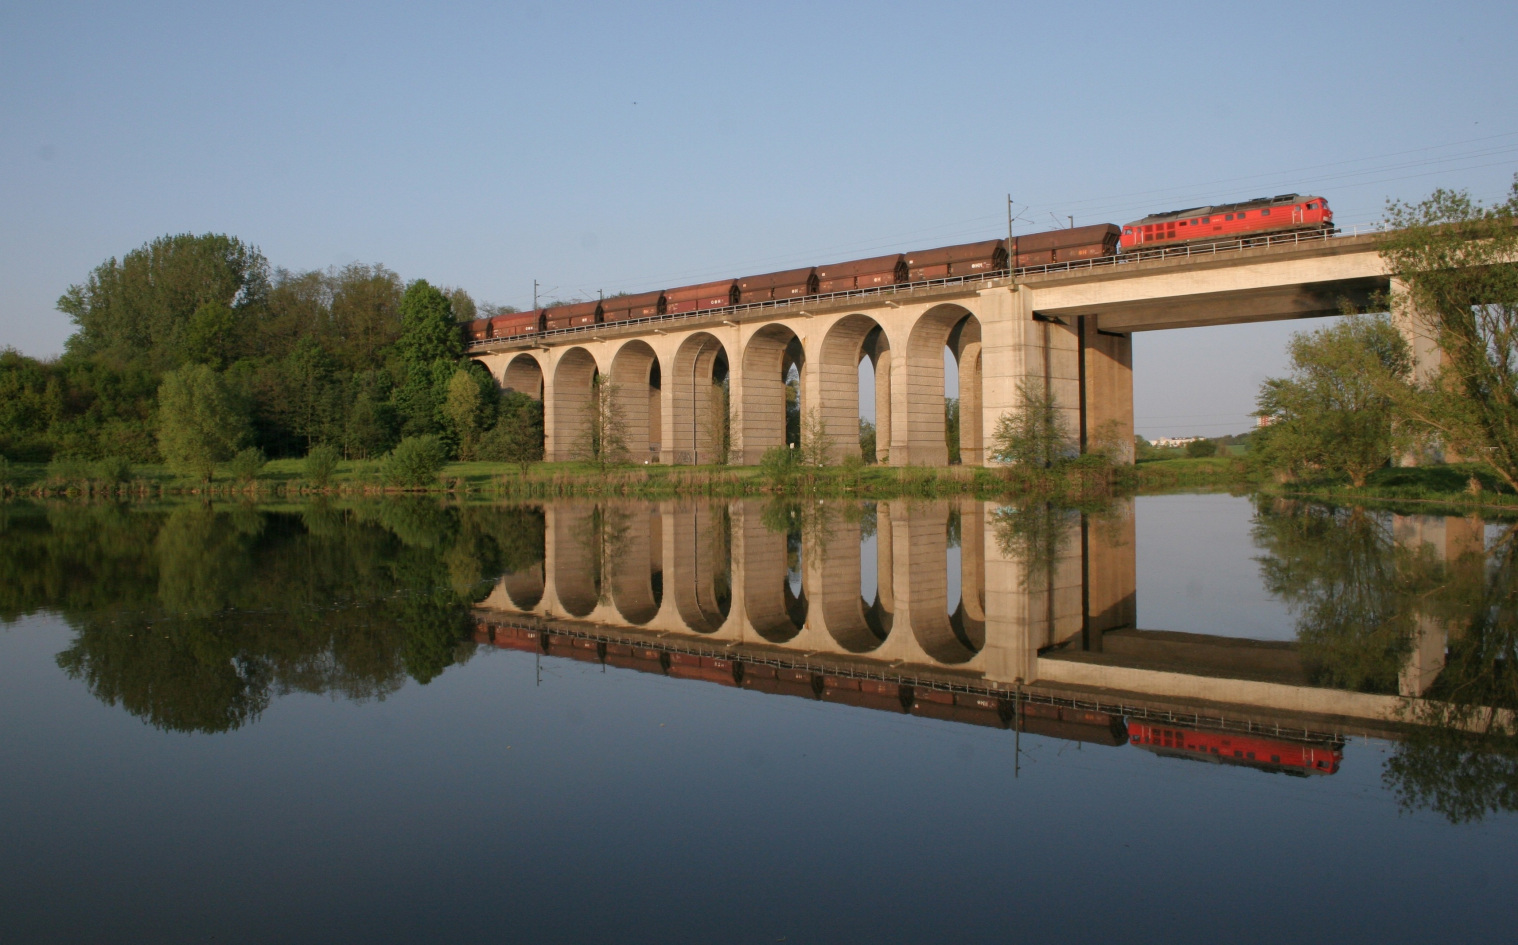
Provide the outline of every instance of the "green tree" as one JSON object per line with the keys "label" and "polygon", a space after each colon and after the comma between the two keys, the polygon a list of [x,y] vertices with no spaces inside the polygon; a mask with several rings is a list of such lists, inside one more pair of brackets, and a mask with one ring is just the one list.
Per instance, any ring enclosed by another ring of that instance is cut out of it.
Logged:
{"label": "green tree", "polygon": [[159,391],[159,449],[170,467],[181,474],[197,476],[205,482],[210,482],[216,464],[231,458],[246,438],[248,426],[245,412],[228,391],[220,376],[206,365],[196,364],[166,373]]}
{"label": "green tree", "polygon": [[1259,393],[1257,415],[1272,417],[1274,422],[1258,434],[1258,462],[1294,473],[1319,470],[1348,476],[1356,488],[1363,486],[1369,474],[1387,463],[1402,444],[1404,431],[1397,422],[1399,399],[1393,388],[1404,384],[1410,369],[1408,344],[1385,317],[1347,316],[1316,332],[1295,334],[1288,346],[1291,376],[1267,379]]}
{"label": "green tree", "polygon": [[268,265],[259,251],[235,238],[219,234],[181,234],[158,238],[118,260],[111,258],[97,267],[83,283],[71,286],[59,300],[56,307],[73,320],[78,329],[66,344],[72,354],[107,357],[119,363],[145,362],[158,369],[174,368],[192,353],[203,356],[229,342],[225,336],[228,323],[221,305],[242,317],[260,312],[268,291]]}
{"label": "green tree", "polygon": [[1020,408],[999,417],[991,438],[992,456],[999,462],[1036,469],[1046,469],[1075,455],[1077,446],[1069,428],[1069,423],[1052,394],[1044,389],[1042,381],[1025,377],[1018,385]]}
{"label": "green tree", "polygon": [[1187,443],[1185,451],[1187,456],[1193,458],[1215,457],[1219,453],[1218,444],[1211,439],[1203,438]]}
{"label": "green tree", "polygon": [[397,351],[409,365],[428,365],[436,361],[456,361],[463,355],[462,336],[456,323],[448,296],[420,278],[408,285],[400,303],[401,335],[396,344]]}
{"label": "green tree", "polygon": [[1463,192],[1439,190],[1420,203],[1391,203],[1387,221],[1396,229],[1383,240],[1382,254],[1394,276],[1407,286],[1407,293],[1396,299],[1397,316],[1432,333],[1444,357],[1444,366],[1421,384],[1416,396],[1405,397],[1399,405],[1403,414],[1452,452],[1487,464],[1512,488],[1518,492],[1518,261],[1518,178],[1517,174],[1507,202],[1486,207]]}
{"label": "green tree", "polygon": [[406,437],[385,457],[382,474],[388,483],[405,488],[424,488],[436,485],[439,473],[447,463],[447,450],[438,438],[431,436]]}
{"label": "green tree", "polygon": [[799,461],[803,466],[817,468],[831,464],[834,448],[834,439],[829,432],[825,419],[817,408],[813,407],[802,420],[800,434]]}
{"label": "green tree", "polygon": [[960,447],[960,403],[958,398],[945,397],[945,437],[947,449],[948,463],[953,464],[961,462]]}
{"label": "green tree", "polygon": [[450,380],[443,406],[443,411],[459,444],[459,458],[466,461],[476,459],[481,437],[496,419],[496,404],[500,401],[499,390],[493,379],[473,361],[470,367],[457,369]]}
{"label": "green tree", "polygon": [[302,470],[305,479],[320,488],[325,487],[335,473],[340,459],[340,454],[336,448],[328,444],[318,444],[309,450],[304,460]]}
{"label": "green tree", "polygon": [[334,438],[339,429],[343,410],[343,391],[336,361],[312,335],[301,337],[283,363],[280,396],[284,414],[291,432],[300,439],[307,450],[316,442]]}
{"label": "green tree", "polygon": [[617,394],[619,388],[609,380],[598,374],[593,378],[590,398],[576,447],[578,459],[592,463],[603,469],[607,466],[626,462],[630,454],[625,437],[626,425]]}
{"label": "green tree", "polygon": [[502,394],[496,424],[483,436],[480,448],[480,458],[493,461],[516,463],[525,475],[532,464],[542,460],[544,452],[544,430],[542,402],[516,391],[507,391]]}
{"label": "green tree", "polygon": [[244,484],[250,483],[256,480],[267,464],[267,458],[261,449],[257,447],[249,447],[239,451],[231,460],[228,471],[235,481]]}
{"label": "green tree", "polygon": [[860,417],[859,424],[859,443],[861,456],[866,463],[872,464],[877,462],[877,432],[875,424]]}

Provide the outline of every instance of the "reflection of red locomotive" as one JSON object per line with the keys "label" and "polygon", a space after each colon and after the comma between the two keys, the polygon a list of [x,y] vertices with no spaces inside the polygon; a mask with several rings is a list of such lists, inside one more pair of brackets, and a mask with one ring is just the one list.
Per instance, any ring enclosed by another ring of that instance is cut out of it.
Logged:
{"label": "reflection of red locomotive", "polygon": [[1250,733],[1244,734],[1216,731],[1199,731],[1171,725],[1161,725],[1132,719],[1128,723],[1129,743],[1160,755],[1204,761],[1241,765],[1300,776],[1336,773],[1342,760],[1342,747],[1336,744],[1318,744],[1271,739]]}
{"label": "reflection of red locomotive", "polygon": [[473,320],[466,328],[467,340],[474,343],[564,329],[713,310],[743,304],[795,300],[819,295],[980,275],[1015,268],[1047,266],[1210,242],[1230,241],[1297,231],[1332,232],[1332,213],[1322,197],[1289,194],[1231,204],[1195,208],[1153,215],[1120,228],[1111,224],[1099,224],[837,263],[582,302]]}

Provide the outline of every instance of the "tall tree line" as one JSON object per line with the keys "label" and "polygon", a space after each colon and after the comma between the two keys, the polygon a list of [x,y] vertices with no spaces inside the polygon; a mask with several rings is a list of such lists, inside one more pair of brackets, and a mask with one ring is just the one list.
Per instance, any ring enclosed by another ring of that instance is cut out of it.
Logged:
{"label": "tall tree line", "polygon": [[465,290],[436,287],[421,279],[407,283],[383,265],[359,264],[301,272],[272,267],[257,249],[232,236],[179,234],[163,237],[100,265],[62,295],[57,306],[76,325],[62,358],[38,361],[8,349],[0,353],[0,453],[13,460],[45,461],[61,454],[93,459],[116,455],[138,463],[163,460],[160,388],[201,390],[212,384],[230,412],[229,427],[244,431],[237,446],[258,448],[270,456],[300,456],[319,443],[338,447],[348,458],[378,457],[406,436],[438,436],[453,454],[470,458],[493,430],[500,412],[500,393],[487,372],[464,358],[460,322],[474,316],[477,306]]}

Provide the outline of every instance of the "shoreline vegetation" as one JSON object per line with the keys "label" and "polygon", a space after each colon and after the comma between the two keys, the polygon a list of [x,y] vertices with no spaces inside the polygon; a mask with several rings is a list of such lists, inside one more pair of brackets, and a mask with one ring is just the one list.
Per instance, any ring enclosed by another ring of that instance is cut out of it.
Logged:
{"label": "shoreline vegetation", "polygon": [[1076,504],[1095,498],[1201,491],[1223,491],[1342,504],[1426,506],[1459,514],[1486,512],[1518,513],[1518,496],[1478,463],[1378,469],[1358,488],[1342,475],[1281,481],[1241,456],[1182,457],[1141,460],[1131,467],[1080,461],[1030,475],[1006,467],[838,465],[792,471],[781,477],[761,466],[600,466],[584,462],[536,463],[524,471],[519,464],[481,461],[447,463],[430,484],[400,487],[387,482],[381,461],[339,461],[321,484],[307,478],[303,459],[269,460],[250,477],[224,470],[207,482],[178,475],[164,465],[111,463],[67,469],[54,464],[8,464],[0,485],[2,499],[145,500],[167,498],[237,499],[265,502],[291,499],[408,496],[466,497],[526,501],[579,498],[736,498],[756,496],[887,499],[961,496],[1038,500]]}

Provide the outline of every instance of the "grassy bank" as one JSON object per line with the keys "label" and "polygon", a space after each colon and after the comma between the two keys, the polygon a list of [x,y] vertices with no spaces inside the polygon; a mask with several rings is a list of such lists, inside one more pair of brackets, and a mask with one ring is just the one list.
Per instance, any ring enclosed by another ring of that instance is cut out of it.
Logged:
{"label": "grassy bank", "polygon": [[1450,511],[1460,514],[1486,509],[1518,512],[1518,496],[1488,470],[1474,464],[1450,464],[1446,465],[1408,468],[1384,468],[1370,475],[1363,487],[1356,488],[1344,477],[1326,477],[1260,484],[1260,491],[1285,497],[1317,499],[1342,503],[1379,503],[1426,506],[1429,512]]}
{"label": "grassy bank", "polygon": [[12,495],[46,497],[93,497],[240,496],[270,498],[310,495],[362,496],[424,492],[477,495],[516,499],[626,497],[670,498],[680,496],[732,497],[797,494],[825,497],[871,497],[1034,494],[1066,499],[1108,492],[1132,479],[1131,472],[1081,464],[1041,475],[1010,475],[1008,470],[960,466],[904,467],[852,464],[818,468],[793,467],[779,475],[756,466],[596,466],[585,463],[537,463],[524,472],[518,465],[488,462],[450,463],[442,469],[435,485],[425,489],[401,489],[385,484],[378,461],[343,461],[324,485],[305,480],[301,459],[270,461],[253,481],[237,481],[222,471],[208,484],[178,476],[162,466],[136,465],[113,480],[92,478],[85,472],[62,478],[40,465],[11,464],[5,491]]}

